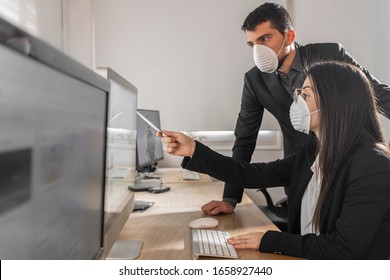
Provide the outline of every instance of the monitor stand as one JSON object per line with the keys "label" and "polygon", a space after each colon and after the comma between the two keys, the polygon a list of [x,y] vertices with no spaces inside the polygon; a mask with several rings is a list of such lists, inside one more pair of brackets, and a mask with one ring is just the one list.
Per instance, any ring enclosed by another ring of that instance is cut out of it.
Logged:
{"label": "monitor stand", "polygon": [[144,167],[143,167],[138,170],[139,172],[144,173],[152,173],[156,171],[157,167],[154,165],[149,165]]}
{"label": "monitor stand", "polygon": [[141,177],[140,177],[136,179],[134,184],[133,186],[129,186],[129,189],[134,192],[143,191],[148,191],[148,189],[152,188],[156,188],[161,187],[162,183],[161,179],[153,178],[148,179],[144,179]]}
{"label": "monitor stand", "polygon": [[134,259],[138,258],[139,255],[143,244],[143,240],[116,240],[112,248],[106,258],[107,260],[120,259]]}

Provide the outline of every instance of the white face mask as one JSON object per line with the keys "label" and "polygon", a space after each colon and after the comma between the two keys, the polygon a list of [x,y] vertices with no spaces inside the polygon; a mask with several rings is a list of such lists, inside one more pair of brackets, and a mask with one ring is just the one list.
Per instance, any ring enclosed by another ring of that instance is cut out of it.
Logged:
{"label": "white face mask", "polygon": [[255,64],[261,72],[267,73],[271,73],[275,72],[277,68],[279,63],[278,58],[278,56],[283,48],[286,38],[286,36],[285,36],[281,47],[277,54],[270,48],[263,45],[257,45],[259,44],[254,45],[253,50],[253,57]]}
{"label": "white face mask", "polygon": [[311,112],[310,111],[304,99],[299,95],[296,102],[295,101],[291,104],[290,111],[290,119],[291,123],[295,130],[308,134],[309,134],[310,128],[310,122],[311,114],[313,114],[319,111],[319,109],[315,111]]}

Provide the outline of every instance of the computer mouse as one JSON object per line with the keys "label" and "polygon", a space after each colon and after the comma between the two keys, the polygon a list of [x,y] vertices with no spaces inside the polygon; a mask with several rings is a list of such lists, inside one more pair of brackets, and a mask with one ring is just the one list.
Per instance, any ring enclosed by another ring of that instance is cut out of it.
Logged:
{"label": "computer mouse", "polygon": [[204,218],[199,218],[194,220],[189,223],[189,227],[192,228],[212,228],[217,226],[219,221],[214,218],[206,217]]}

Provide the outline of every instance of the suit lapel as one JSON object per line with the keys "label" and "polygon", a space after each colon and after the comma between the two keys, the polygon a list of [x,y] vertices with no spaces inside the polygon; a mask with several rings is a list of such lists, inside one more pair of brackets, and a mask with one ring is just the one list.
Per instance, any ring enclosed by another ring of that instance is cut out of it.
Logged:
{"label": "suit lapel", "polygon": [[[297,229],[300,229],[300,222],[301,204],[302,198],[305,191],[313,174],[313,173],[309,167],[305,166],[301,168],[305,171],[308,167],[310,172],[306,172],[301,176],[300,181],[297,187],[294,200],[295,203],[298,203],[299,206],[289,208],[290,213],[289,214],[291,219],[289,221],[293,221],[294,225],[295,223],[294,228],[296,225]],[[305,163],[306,166],[309,163]]]}
{"label": "suit lapel", "polygon": [[292,101],[292,99],[290,95],[284,88],[281,84],[276,74],[274,73],[261,73],[261,74],[270,93],[283,109],[289,111]]}
{"label": "suit lapel", "polygon": [[311,178],[314,174],[311,169],[311,167],[314,162],[316,155],[315,150],[315,146],[309,148],[313,150],[309,152],[307,158],[303,162],[300,168],[299,181],[297,185],[296,184],[296,189],[293,193],[289,194],[289,199],[297,206],[291,205],[288,210],[289,212],[289,222],[292,222],[291,228],[295,228],[296,230],[300,230],[300,220],[301,206],[302,198]]}

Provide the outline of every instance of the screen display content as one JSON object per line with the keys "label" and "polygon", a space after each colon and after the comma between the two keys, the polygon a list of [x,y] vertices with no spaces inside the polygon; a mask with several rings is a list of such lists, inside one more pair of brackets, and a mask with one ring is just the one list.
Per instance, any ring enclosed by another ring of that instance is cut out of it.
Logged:
{"label": "screen display content", "polygon": [[[140,171],[154,171],[154,167],[156,163],[164,158],[163,153],[163,148],[161,139],[156,136],[156,130],[152,127],[139,116],[137,116],[137,169]],[[160,116],[159,111],[155,110],[150,110],[138,109],[138,113],[139,112],[157,127],[160,128]]]}

